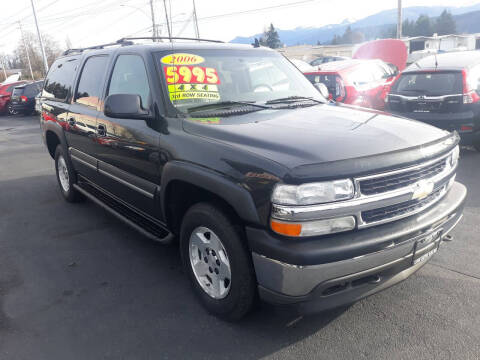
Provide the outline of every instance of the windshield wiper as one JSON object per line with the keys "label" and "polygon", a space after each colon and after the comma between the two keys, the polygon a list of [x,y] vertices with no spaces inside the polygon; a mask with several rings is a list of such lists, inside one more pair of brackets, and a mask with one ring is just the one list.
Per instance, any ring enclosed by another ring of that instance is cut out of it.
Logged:
{"label": "windshield wiper", "polygon": [[188,112],[203,110],[213,109],[221,107],[237,106],[241,105],[246,106],[244,105],[252,106],[264,109],[270,109],[270,107],[268,106],[258,104],[254,101],[238,101],[226,100],[228,101],[223,101],[207,104],[192,107],[188,109]]}
{"label": "windshield wiper", "polygon": [[325,104],[325,102],[315,99],[312,97],[294,96],[290,96],[288,97],[280,98],[267,101],[267,102],[264,103],[268,105],[271,104],[288,103],[292,103],[301,101],[306,100],[312,101],[321,104]]}

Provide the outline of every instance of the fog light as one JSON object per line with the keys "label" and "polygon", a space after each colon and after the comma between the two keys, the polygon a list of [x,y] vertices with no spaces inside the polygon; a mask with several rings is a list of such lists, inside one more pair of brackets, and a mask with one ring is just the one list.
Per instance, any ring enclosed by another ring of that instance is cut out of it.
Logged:
{"label": "fog light", "polygon": [[275,219],[271,219],[271,226],[272,230],[279,234],[292,237],[315,236],[335,233],[353,230],[356,224],[355,218],[351,216],[336,218],[295,223],[279,221]]}

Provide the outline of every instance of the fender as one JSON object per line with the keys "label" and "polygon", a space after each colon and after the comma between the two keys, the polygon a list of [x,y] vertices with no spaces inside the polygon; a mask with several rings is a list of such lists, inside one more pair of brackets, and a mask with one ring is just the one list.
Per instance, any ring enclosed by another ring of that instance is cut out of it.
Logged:
{"label": "fender", "polygon": [[224,176],[211,170],[199,166],[184,162],[178,161],[170,161],[164,166],[161,181],[161,206],[162,214],[166,215],[166,190],[170,182],[174,180],[179,180],[197,186],[217,195],[223,199],[233,208],[243,221],[254,224],[260,224],[258,213],[252,198],[248,191]]}
{"label": "fender", "polygon": [[44,142],[48,149],[47,141],[46,137],[47,131],[50,131],[56,134],[63,148],[64,152],[64,154],[68,154],[68,145],[64,130],[60,124],[54,118],[50,119],[45,119],[42,114],[43,124],[43,138]]}

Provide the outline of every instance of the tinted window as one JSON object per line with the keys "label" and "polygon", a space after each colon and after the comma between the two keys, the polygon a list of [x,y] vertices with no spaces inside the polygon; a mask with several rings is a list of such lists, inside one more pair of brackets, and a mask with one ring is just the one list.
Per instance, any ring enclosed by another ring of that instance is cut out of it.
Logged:
{"label": "tinted window", "polygon": [[88,59],[84,65],[76,93],[75,102],[94,107],[98,105],[103,85],[103,80],[107,64],[107,56],[96,56]]}
{"label": "tinted window", "polygon": [[132,94],[139,95],[142,100],[142,106],[147,109],[149,102],[150,90],[146,71],[144,63],[140,56],[132,55],[120,55],[116,61],[109,86],[108,95],[117,94]]}
{"label": "tinted window", "polygon": [[43,91],[42,96],[49,98],[54,98],[60,100],[64,100],[66,99],[71,88],[77,65],[78,65],[78,59],[74,58],[67,59],[60,59],[54,62],[48,74]]}
{"label": "tinted window", "polygon": [[420,73],[409,73],[403,74],[395,84],[393,90],[398,93],[404,93],[411,96],[428,95],[434,96],[437,95],[460,94],[463,92],[463,83],[462,74],[459,72],[439,72],[429,73],[424,72]]}
{"label": "tinted window", "polygon": [[41,91],[41,87],[42,83],[36,82],[38,83],[29,84],[31,85],[26,86],[25,90],[24,95],[30,98],[30,97],[34,97]]}
{"label": "tinted window", "polygon": [[23,93],[25,89],[25,87],[17,87],[16,89],[15,87],[12,93],[12,97],[18,97],[22,95],[23,95]]}

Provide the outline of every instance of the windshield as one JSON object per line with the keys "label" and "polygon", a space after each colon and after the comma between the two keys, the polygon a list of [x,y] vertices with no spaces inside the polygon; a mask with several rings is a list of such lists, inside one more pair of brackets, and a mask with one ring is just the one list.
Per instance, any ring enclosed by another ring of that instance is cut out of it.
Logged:
{"label": "windshield", "polygon": [[456,94],[461,94],[463,91],[463,85],[462,74],[459,72],[422,72],[420,73],[410,73],[402,74],[398,81],[394,84],[393,91],[396,93],[404,94],[414,96],[427,95],[434,96]]}
{"label": "windshield", "polygon": [[303,75],[300,71],[281,55],[273,51],[255,50],[213,50],[191,50],[173,53],[169,52],[156,53],[157,60],[161,67],[163,80],[168,88],[169,98],[172,104],[181,112],[188,113],[189,109],[198,108],[202,105],[233,102],[263,103],[280,98],[303,97],[310,97],[319,101],[324,101],[323,97]]}

